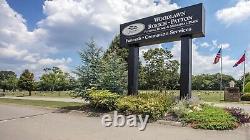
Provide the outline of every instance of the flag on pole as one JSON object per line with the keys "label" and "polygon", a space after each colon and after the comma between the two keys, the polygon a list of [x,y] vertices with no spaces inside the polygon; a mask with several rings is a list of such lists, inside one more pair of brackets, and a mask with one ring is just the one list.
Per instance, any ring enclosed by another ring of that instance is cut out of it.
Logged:
{"label": "flag on pole", "polygon": [[222,48],[220,48],[214,60],[213,64],[217,64],[219,61],[221,57],[221,52]]}
{"label": "flag on pole", "polygon": [[238,63],[237,61],[233,67],[236,67],[240,64],[245,61],[245,52],[242,57],[238,60]]}

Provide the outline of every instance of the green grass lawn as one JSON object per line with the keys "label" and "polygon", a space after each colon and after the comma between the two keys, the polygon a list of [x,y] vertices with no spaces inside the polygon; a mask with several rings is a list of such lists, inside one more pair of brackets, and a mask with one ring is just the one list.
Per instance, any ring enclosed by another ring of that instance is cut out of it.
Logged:
{"label": "green grass lawn", "polygon": [[[204,91],[200,90],[200,91],[193,90],[192,92],[192,96],[197,97],[202,100],[208,102],[220,102],[224,100],[224,91]],[[171,94],[175,96],[179,96],[180,93],[179,90],[166,90],[168,91],[163,91],[163,93],[167,93]],[[140,90],[139,93],[159,93],[159,91],[153,90]]]}
{"label": "green grass lawn", "polygon": [[43,107],[56,108],[68,108],[76,106],[80,106],[84,105],[82,103],[68,102],[51,101],[47,101],[35,100],[30,100],[14,99],[6,99],[0,98],[0,104],[3,103],[15,104],[22,105],[27,105]]}
{"label": "green grass lawn", "polygon": [[197,97],[202,100],[208,102],[223,102],[224,100],[224,92],[222,91],[193,91],[193,96]]}
{"label": "green grass lawn", "polygon": [[[224,91],[206,91],[202,90],[198,91],[195,90],[191,92],[194,97],[197,97],[204,101],[209,102],[224,102]],[[49,97],[66,98],[70,98],[72,97],[70,93],[72,92],[70,91],[57,91],[53,92],[47,91],[39,92],[41,91],[33,91],[32,94],[32,96],[39,97]],[[13,96],[17,97],[24,96],[28,96],[28,92],[26,91],[21,91],[23,92],[16,91],[18,92],[5,92],[6,96]],[[169,90],[165,91],[162,92],[166,93],[171,94],[175,96],[179,96],[179,91],[177,90]],[[159,91],[155,90],[140,90],[139,93],[159,93]]]}
{"label": "green grass lawn", "polygon": [[[71,97],[70,93],[72,92],[70,91],[53,91],[55,92],[47,91],[33,91],[32,94],[32,96],[41,97],[57,97],[62,98]],[[5,95],[8,96],[13,96],[18,97],[27,96],[30,94],[26,91],[17,91],[15,92],[5,92]]]}

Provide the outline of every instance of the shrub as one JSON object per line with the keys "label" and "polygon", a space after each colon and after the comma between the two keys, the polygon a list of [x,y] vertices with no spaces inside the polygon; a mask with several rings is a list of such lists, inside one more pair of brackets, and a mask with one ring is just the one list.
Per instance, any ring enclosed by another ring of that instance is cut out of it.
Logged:
{"label": "shrub", "polygon": [[140,94],[137,96],[126,96],[118,99],[116,105],[117,109],[120,111],[125,113],[126,114],[142,114],[143,116],[147,115],[151,116],[149,117],[154,120],[159,118],[163,116],[163,114],[167,111],[174,101],[172,97],[173,96],[171,96],[164,94],[152,94],[146,93],[148,94]]}
{"label": "shrub", "polygon": [[216,130],[224,130],[233,129],[237,127],[237,121],[231,114],[220,108],[211,106],[205,105],[202,109],[201,111],[196,111],[189,113],[185,116],[185,122],[187,123],[191,123],[191,126],[194,128],[198,128]]}
{"label": "shrub", "polygon": [[187,115],[187,114],[192,112],[194,111],[198,111],[202,110],[202,105],[199,103],[193,100],[182,100],[178,102],[178,103],[171,107],[171,108],[169,112],[170,113],[177,117],[177,119],[181,121],[183,117]]}
{"label": "shrub", "polygon": [[245,86],[244,92],[250,92],[250,82],[248,82]]}
{"label": "shrub", "polygon": [[248,93],[249,94],[244,94],[241,98],[242,101],[250,101],[250,94]]}
{"label": "shrub", "polygon": [[233,108],[235,107],[231,108],[227,108],[226,111],[228,112],[237,119],[239,123],[243,124],[246,123],[250,123],[250,116],[246,113],[242,110],[244,109],[238,108]]}
{"label": "shrub", "polygon": [[116,100],[121,96],[115,93],[110,92],[106,90],[92,90],[91,92],[90,90],[89,97],[90,105],[94,106],[96,108],[112,110],[115,109],[115,104]]}

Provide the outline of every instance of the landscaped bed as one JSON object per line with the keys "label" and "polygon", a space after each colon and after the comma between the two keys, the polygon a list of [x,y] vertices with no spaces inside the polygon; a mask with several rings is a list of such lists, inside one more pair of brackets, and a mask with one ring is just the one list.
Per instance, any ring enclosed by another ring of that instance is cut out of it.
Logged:
{"label": "landscaped bed", "polygon": [[241,125],[245,123],[250,123],[250,116],[241,109],[235,108],[225,109],[201,103],[199,100],[193,101],[195,100],[183,101],[177,101],[175,97],[167,94],[161,93],[146,93],[140,94],[136,96],[124,96],[109,92],[110,91],[103,91],[93,90],[88,94],[90,103],[93,107],[98,108],[106,109],[111,111],[116,110],[126,115],[135,114],[149,115],[152,122],[153,121],[162,119],[181,122],[184,125],[188,125],[194,128],[206,129],[213,130],[223,130],[234,129]]}

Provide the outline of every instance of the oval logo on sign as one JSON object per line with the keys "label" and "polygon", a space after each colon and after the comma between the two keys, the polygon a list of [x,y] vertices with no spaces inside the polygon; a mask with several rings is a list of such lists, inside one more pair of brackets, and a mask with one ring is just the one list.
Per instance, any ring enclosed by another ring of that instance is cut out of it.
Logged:
{"label": "oval logo on sign", "polygon": [[130,36],[138,34],[144,30],[145,29],[145,25],[141,23],[134,23],[136,24],[132,24],[123,29],[122,33],[127,36]]}

